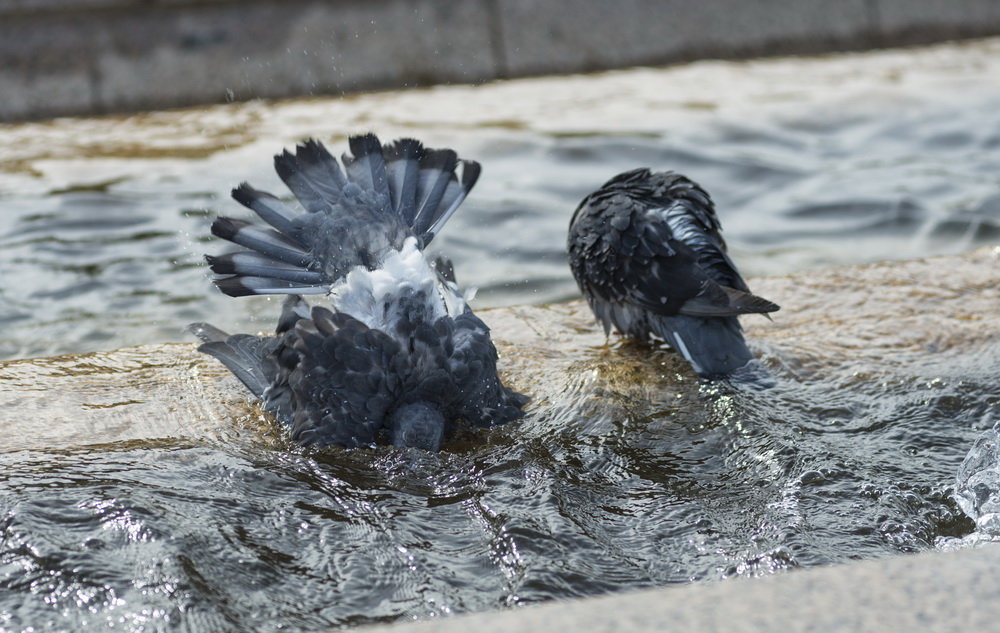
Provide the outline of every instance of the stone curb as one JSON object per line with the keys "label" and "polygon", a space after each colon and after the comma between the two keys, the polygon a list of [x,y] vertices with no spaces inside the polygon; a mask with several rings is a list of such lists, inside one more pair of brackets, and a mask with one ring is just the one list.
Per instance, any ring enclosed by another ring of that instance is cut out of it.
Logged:
{"label": "stone curb", "polygon": [[801,0],[797,1],[693,0],[548,0],[379,0],[374,2],[302,0],[266,1],[202,0],[13,0],[0,6],[0,121],[143,110],[266,97],[291,97],[456,82],[478,82],[546,73],[582,72],[646,64],[663,64],[708,57],[736,58],[774,54],[813,53],[915,44],[1000,33],[1000,4],[992,0]]}
{"label": "stone curb", "polygon": [[783,633],[859,633],[993,631],[1000,620],[1000,605],[997,601],[996,569],[1000,568],[1000,547],[993,545],[952,553],[926,553],[883,560],[789,572],[764,578],[742,579],[649,590],[580,600],[560,601],[521,609],[358,629],[366,633],[445,633],[473,631],[480,633],[520,633],[562,631],[597,633],[693,633],[762,633],[779,631]]}

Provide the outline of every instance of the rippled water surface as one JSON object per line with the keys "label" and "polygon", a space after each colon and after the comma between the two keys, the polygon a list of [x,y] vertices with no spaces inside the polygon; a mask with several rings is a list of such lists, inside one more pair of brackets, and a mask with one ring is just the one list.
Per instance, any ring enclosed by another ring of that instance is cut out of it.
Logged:
{"label": "rippled water surface", "polygon": [[[290,446],[251,411],[236,420],[212,408],[219,400],[193,388],[213,366],[184,349],[12,362],[0,374],[9,434],[0,448],[0,628],[217,631],[314,629],[514,606],[546,599],[772,571],[931,548],[937,538],[966,535],[973,527],[950,497],[956,470],[975,439],[995,421],[1000,347],[980,342],[956,354],[826,361],[824,341],[774,340],[753,343],[775,375],[776,387],[765,391],[694,381],[667,351],[617,343],[609,347],[581,321],[589,343],[545,360],[545,371],[513,373],[535,400],[522,424],[455,441],[440,455],[390,449],[307,453]],[[481,287],[477,307],[548,303],[576,295],[563,255],[567,219],[580,198],[616,172],[642,165],[682,171],[702,183],[714,197],[737,261],[748,276],[964,250],[1000,240],[1000,42],[808,60],[720,63],[312,101],[243,105],[98,120],[65,120],[0,129],[0,359],[19,359],[186,340],[182,327],[205,319],[231,330],[269,330],[277,305],[267,300],[234,301],[212,293],[200,255],[222,249],[205,236],[216,213],[243,215],[227,191],[242,179],[283,194],[269,163],[271,154],[309,134],[341,145],[345,134],[372,129],[384,136],[415,135],[484,163],[481,183],[438,241],[464,283]]]}
{"label": "rippled water surface", "polygon": [[[930,366],[901,370],[899,366],[859,373],[855,364],[810,375],[780,366],[797,355],[758,347],[774,371],[777,386],[763,392],[725,384],[698,384],[669,352],[628,345],[586,347],[558,361],[530,392],[537,398],[524,422],[453,442],[439,454],[391,449],[306,453],[287,445],[252,414],[222,422],[218,429],[202,434],[153,420],[143,439],[72,441],[53,449],[32,438],[11,439],[0,458],[0,628],[44,630],[296,631],[524,605],[543,600],[667,584],[765,574],[793,568],[930,549],[940,537],[961,537],[973,528],[949,496],[956,466],[1000,404],[994,386],[1000,346],[942,359]],[[66,357],[50,369],[85,379],[115,369],[121,358]],[[191,372],[191,351],[179,356],[168,347],[148,366]],[[0,382],[25,380],[8,366]],[[170,385],[184,394],[194,377]],[[121,364],[116,369],[142,376],[143,369]],[[188,405],[170,401],[165,417]]]}
{"label": "rippled water surface", "polygon": [[480,287],[478,306],[544,303],[577,296],[564,256],[567,221],[580,199],[614,174],[640,166],[679,170],[701,183],[716,199],[726,236],[745,275],[777,274],[829,265],[957,252],[1000,239],[1000,43],[989,41],[959,46],[803,60],[776,60],[736,63],[706,62],[668,69],[643,69],[592,76],[514,81],[478,87],[453,87],[275,104],[253,104],[95,120],[67,120],[0,128],[0,358],[20,358],[186,339],[183,324],[210,317],[228,329],[269,329],[274,308],[264,301],[235,304],[212,291],[200,256],[225,248],[206,237],[215,214],[246,215],[228,194],[242,179],[283,196],[286,192],[271,168],[271,155],[309,135],[324,139],[338,152],[348,134],[371,129],[383,136],[414,135],[434,145],[450,145],[485,166],[475,191],[434,244],[455,260],[461,282]]}

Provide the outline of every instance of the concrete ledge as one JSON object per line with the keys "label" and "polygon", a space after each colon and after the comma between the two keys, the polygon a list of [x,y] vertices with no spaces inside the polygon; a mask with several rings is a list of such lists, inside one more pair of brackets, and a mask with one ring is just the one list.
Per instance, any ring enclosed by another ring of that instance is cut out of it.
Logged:
{"label": "concrete ledge", "polygon": [[482,3],[429,0],[390,0],[374,4],[309,2],[204,2],[173,6],[139,4],[121,0],[112,8],[112,0],[77,0],[74,11],[57,12],[49,10],[0,16],[0,93],[9,96],[0,101],[0,121],[70,114],[88,114],[159,108],[257,98],[329,93],[419,83],[471,81],[495,75],[490,49],[481,45],[489,40],[487,15]]}
{"label": "concrete ledge", "polygon": [[1000,3],[990,0],[844,0],[840,2],[764,0],[749,3],[744,0],[625,0],[612,4],[599,0],[384,0],[374,2],[301,0],[12,0],[0,8],[0,122],[72,114],[94,114],[268,97],[283,97],[455,82],[478,82],[507,77],[597,70],[640,64],[661,64],[706,57],[738,57],[793,53],[813,53],[919,43],[1000,33]]}
{"label": "concrete ledge", "polygon": [[996,571],[1000,565],[1000,547],[993,545],[978,549],[946,554],[929,553],[841,566],[795,571],[767,578],[734,580],[552,603],[522,609],[361,629],[368,633],[466,633],[522,633],[538,631],[585,631],[589,633],[665,633],[674,631],[686,633],[764,633],[779,632],[855,633],[991,631],[1000,619],[1000,604],[995,600],[997,588]]}
{"label": "concrete ledge", "polygon": [[781,0],[696,2],[689,0],[621,0],[617,2],[570,2],[538,3],[531,0],[503,0],[500,15],[503,49],[509,74],[516,75],[591,70],[642,64],[653,64],[707,57],[738,57],[792,52],[799,53],[870,47],[876,43],[874,24],[866,0],[844,0],[834,3],[812,1],[789,3]]}

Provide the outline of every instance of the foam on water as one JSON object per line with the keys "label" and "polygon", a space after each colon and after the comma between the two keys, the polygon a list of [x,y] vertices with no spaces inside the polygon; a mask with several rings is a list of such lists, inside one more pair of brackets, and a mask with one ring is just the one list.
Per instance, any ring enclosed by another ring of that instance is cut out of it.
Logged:
{"label": "foam on water", "polygon": [[985,542],[1000,542],[1000,422],[979,437],[959,467],[956,478],[954,497],[959,506],[967,516],[975,522],[975,532],[960,538],[942,538],[938,540],[938,547],[948,550],[978,545]]}

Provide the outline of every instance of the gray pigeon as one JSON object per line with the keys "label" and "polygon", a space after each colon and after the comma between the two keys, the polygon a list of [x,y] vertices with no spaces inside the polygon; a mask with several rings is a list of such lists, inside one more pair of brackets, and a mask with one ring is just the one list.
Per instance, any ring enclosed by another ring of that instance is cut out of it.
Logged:
{"label": "gray pigeon", "polygon": [[[191,329],[204,343],[198,349],[222,361],[263,403],[263,407],[290,428],[293,440],[306,445],[358,447],[388,444],[438,450],[460,420],[473,427],[490,427],[519,418],[528,399],[503,386],[497,374],[497,353],[486,326],[470,309],[446,266],[434,267],[422,252],[472,189],[481,170],[477,162],[459,160],[452,149],[429,149],[411,138],[384,145],[371,134],[349,138],[351,154],[342,156],[343,170],[320,142],[310,140],[275,157],[275,169],[298,201],[297,206],[241,183],[232,196],[271,226],[220,217],[212,225],[213,234],[249,250],[205,258],[220,277],[214,283],[229,296],[288,294],[274,337],[229,335],[205,323],[192,324]],[[300,295],[327,294],[331,307],[310,307]]]}
{"label": "gray pigeon", "polygon": [[769,313],[780,307],[751,293],[728,255],[712,201],[704,190],[680,174],[637,169],[617,175],[583,200],[571,219],[568,241],[570,265],[578,285],[608,335],[612,326],[627,336],[645,340],[654,335],[668,342],[704,377],[719,377],[734,373],[753,358],[744,341],[737,315],[752,313]]}

